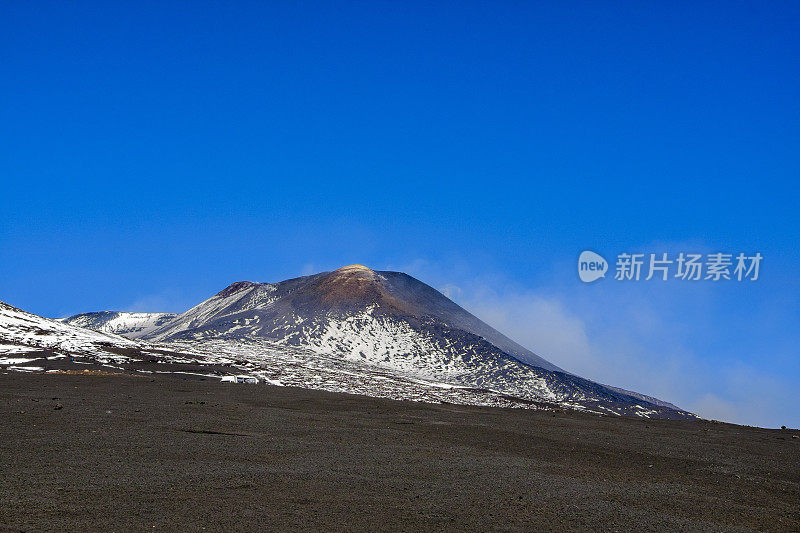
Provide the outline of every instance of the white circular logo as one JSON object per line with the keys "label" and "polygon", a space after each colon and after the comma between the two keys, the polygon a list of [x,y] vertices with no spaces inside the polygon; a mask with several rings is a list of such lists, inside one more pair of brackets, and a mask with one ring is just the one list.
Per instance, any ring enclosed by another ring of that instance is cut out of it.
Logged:
{"label": "white circular logo", "polygon": [[608,269],[608,264],[604,258],[595,252],[589,251],[583,251],[580,255],[578,262],[578,273],[582,282],[589,283],[601,278],[605,277],[605,274]]}

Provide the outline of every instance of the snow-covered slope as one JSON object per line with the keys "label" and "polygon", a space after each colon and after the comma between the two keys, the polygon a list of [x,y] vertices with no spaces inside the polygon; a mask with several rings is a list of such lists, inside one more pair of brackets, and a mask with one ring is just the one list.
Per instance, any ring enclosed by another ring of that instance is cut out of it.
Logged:
{"label": "snow-covered slope", "polygon": [[[193,325],[184,336],[179,330],[171,334],[173,339],[155,342],[129,339],[37,316],[0,302],[0,371],[33,371],[46,372],[96,368],[138,373],[187,373],[210,377],[242,372],[272,384],[297,386],[411,400],[529,408],[567,407],[599,413],[645,417],[690,418],[694,416],[652,398],[600,385],[572,375],[522,363],[482,337],[425,316],[397,313],[398,304],[411,308],[399,300],[390,306],[385,296],[370,295],[371,305],[357,312],[354,300],[347,302],[325,291],[310,295],[296,279],[281,288],[247,283],[234,285],[186,313],[169,320],[160,330],[175,328],[176,324]],[[272,307],[291,294],[296,312],[274,321],[269,329],[259,320],[247,322],[247,315]],[[155,318],[149,316],[115,323],[119,327],[154,323]],[[222,321],[218,313],[237,306],[246,314]],[[87,324],[103,328],[114,322],[101,313]],[[317,311],[299,311],[307,304]],[[276,339],[265,340],[264,331]],[[369,283],[360,289],[372,291]]]}
{"label": "snow-covered slope", "polygon": [[77,354],[92,354],[105,351],[109,347],[125,349],[137,345],[134,341],[115,335],[81,328],[55,320],[44,318],[21,310],[3,302],[0,302],[0,343],[9,350],[21,352],[44,349]]}
{"label": "snow-covered slope", "polygon": [[97,331],[122,335],[129,338],[139,338],[147,335],[175,318],[178,315],[171,313],[137,313],[109,311],[85,313],[58,320],[64,323]]}

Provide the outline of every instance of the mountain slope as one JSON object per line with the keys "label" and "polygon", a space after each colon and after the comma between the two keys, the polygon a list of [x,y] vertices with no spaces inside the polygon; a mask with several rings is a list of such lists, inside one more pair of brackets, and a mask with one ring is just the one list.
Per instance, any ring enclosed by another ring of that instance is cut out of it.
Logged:
{"label": "mountain slope", "polygon": [[244,373],[267,383],[406,400],[506,407],[544,408],[558,406],[646,417],[687,418],[689,414],[669,409],[653,409],[649,403],[634,405],[630,396],[614,395],[590,382],[566,374],[563,379],[553,381],[554,373],[521,364],[514,359],[482,359],[476,355],[469,366],[463,362],[437,368],[435,351],[412,359],[402,364],[382,364],[359,359],[348,361],[331,348],[319,352],[253,339],[231,340],[200,340],[154,344],[85,329],[34,315],[0,302],[0,372],[51,372],[165,374],[195,375],[203,379]]}
{"label": "mountain slope", "polygon": [[0,344],[7,346],[10,350],[22,352],[40,349],[53,350],[73,354],[93,354],[106,351],[109,347],[124,349],[136,346],[134,341],[115,335],[82,328],[51,319],[41,317],[27,312],[0,301]]}
{"label": "mountain slope", "polygon": [[174,319],[177,315],[172,313],[139,313],[108,311],[84,313],[58,320],[64,323],[101,332],[112,333],[134,339],[142,337],[161,327],[168,322]]}

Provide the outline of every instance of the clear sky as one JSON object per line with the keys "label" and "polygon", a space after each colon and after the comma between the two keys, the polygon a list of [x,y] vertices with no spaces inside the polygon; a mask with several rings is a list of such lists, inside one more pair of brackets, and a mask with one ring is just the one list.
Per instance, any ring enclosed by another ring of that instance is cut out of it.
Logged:
{"label": "clear sky", "polygon": [[[59,316],[94,310],[182,311],[237,280],[274,281],[357,262],[379,269],[404,270],[445,291],[467,308],[558,365],[593,379],[657,395],[706,416],[752,424],[800,426],[800,284],[797,271],[800,266],[800,6],[790,2],[609,3],[467,2],[136,2],[4,2],[0,9],[0,299],[40,315]],[[579,282],[575,261],[584,248],[613,260],[620,252],[760,252],[764,258],[758,282]]]}

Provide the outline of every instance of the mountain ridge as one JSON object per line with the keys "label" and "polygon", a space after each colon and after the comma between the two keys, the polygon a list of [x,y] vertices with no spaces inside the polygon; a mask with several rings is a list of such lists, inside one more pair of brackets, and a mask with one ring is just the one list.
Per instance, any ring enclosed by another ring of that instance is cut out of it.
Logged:
{"label": "mountain ridge", "polygon": [[160,327],[166,322],[176,317],[176,313],[154,313],[107,311],[100,311],[78,314],[65,318],[55,319],[61,322],[97,331],[122,335],[128,338],[137,339]]}

